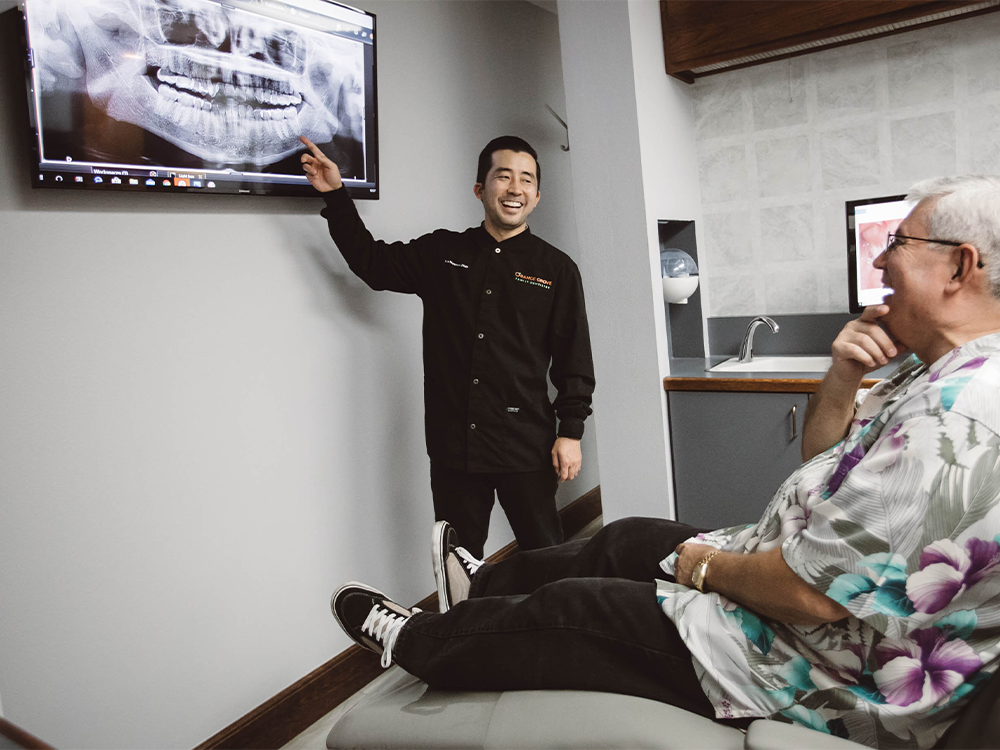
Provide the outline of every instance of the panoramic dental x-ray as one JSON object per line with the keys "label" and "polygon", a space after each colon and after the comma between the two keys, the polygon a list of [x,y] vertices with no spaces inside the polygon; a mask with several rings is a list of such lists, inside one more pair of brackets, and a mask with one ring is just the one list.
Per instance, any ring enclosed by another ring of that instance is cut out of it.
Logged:
{"label": "panoramic dental x-ray", "polygon": [[27,0],[40,104],[39,118],[46,158],[175,165],[195,168],[294,172],[298,165],[291,157],[302,149],[297,136],[304,135],[325,148],[349,176],[364,177],[364,66],[362,44],[301,22],[293,24],[255,11],[251,2],[238,7],[211,0]]}

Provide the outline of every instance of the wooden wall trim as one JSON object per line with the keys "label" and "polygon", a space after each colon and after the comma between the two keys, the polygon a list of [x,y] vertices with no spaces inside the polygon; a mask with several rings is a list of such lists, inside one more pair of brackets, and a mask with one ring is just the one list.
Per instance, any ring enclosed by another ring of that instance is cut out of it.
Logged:
{"label": "wooden wall trim", "polygon": [[[997,6],[975,9],[980,0],[883,0],[867,2],[848,0],[660,0],[661,22],[667,73],[689,82],[702,75],[708,75],[876,38],[1000,10]],[[953,16],[939,16],[945,13],[958,13]]]}
{"label": "wooden wall trim", "polygon": [[0,716],[0,735],[11,741],[15,747],[22,748],[29,750],[56,750],[50,745],[24,730],[8,721]]}
{"label": "wooden wall trim", "polygon": [[[198,745],[194,750],[220,750],[224,749],[273,750],[284,745],[384,672],[376,655],[355,645],[349,648],[222,730]],[[573,536],[602,514],[599,485],[559,511],[566,537]],[[488,562],[497,562],[514,554],[518,549],[515,541],[488,557]],[[437,596],[436,592],[414,605],[429,611],[437,611]],[[27,747],[49,748],[45,744]]]}

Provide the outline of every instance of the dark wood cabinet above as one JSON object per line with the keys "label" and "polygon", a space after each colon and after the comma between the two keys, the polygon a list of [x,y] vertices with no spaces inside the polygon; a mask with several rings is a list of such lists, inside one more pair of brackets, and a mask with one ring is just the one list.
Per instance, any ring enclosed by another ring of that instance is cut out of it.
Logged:
{"label": "dark wood cabinet above", "polygon": [[1000,10],[1000,0],[799,0],[661,0],[661,18],[667,73],[691,83],[698,77],[852,43],[979,14]]}

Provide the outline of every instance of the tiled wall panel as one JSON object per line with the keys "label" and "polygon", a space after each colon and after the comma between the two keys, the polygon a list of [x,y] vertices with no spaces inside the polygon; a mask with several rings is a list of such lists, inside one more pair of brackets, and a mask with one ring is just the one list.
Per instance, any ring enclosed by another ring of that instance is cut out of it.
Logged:
{"label": "tiled wall panel", "polygon": [[944,174],[1000,172],[1000,12],[701,79],[692,86],[703,212],[701,274],[708,316],[838,312],[848,311],[844,201],[902,193],[915,181]]}

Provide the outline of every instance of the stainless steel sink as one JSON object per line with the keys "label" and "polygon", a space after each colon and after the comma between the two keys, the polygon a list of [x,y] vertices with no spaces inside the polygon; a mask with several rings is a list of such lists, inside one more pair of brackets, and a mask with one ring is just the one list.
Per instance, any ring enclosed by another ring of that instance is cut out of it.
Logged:
{"label": "stainless steel sink", "polygon": [[825,373],[832,364],[832,358],[828,356],[758,356],[747,362],[739,362],[738,358],[731,358],[710,368],[709,372],[808,372]]}

